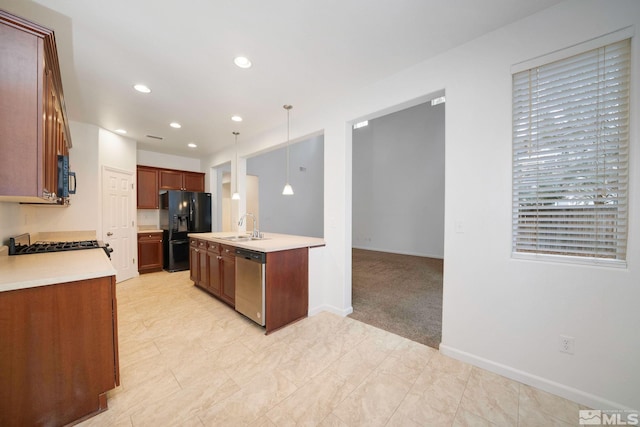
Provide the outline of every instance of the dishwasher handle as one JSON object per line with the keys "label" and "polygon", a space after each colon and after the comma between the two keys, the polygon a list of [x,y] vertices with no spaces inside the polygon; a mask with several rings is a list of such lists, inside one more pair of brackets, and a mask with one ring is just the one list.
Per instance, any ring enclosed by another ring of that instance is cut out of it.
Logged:
{"label": "dishwasher handle", "polygon": [[262,252],[254,251],[242,248],[236,248],[235,253],[236,257],[244,258],[245,259],[262,264],[266,264],[266,253]]}

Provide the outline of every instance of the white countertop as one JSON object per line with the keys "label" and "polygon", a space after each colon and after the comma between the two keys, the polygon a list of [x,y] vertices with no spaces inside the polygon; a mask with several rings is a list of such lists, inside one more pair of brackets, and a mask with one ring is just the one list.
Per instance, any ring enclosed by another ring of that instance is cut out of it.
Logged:
{"label": "white countertop", "polygon": [[161,233],[164,231],[154,226],[139,226],[138,229],[137,233],[139,234],[142,233]]}
{"label": "white countertop", "polygon": [[271,233],[264,233],[264,237],[260,240],[234,241],[225,240],[224,237],[236,236],[238,233],[230,232],[213,232],[211,233],[189,233],[188,236],[200,239],[207,240],[242,248],[263,252],[273,252],[306,247],[316,247],[325,245],[324,239],[313,237]]}
{"label": "white countertop", "polygon": [[29,288],[48,285],[115,275],[116,270],[102,248],[48,253],[29,254],[12,256],[0,256],[0,292]]}

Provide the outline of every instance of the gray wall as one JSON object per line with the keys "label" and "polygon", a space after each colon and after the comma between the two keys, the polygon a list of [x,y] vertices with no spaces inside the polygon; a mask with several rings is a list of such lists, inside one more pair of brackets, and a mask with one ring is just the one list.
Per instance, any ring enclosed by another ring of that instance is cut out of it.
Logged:
{"label": "gray wall", "polygon": [[260,215],[259,222],[261,231],[318,237],[324,237],[324,137],[321,135],[290,145],[290,182],[294,191],[294,196],[283,196],[282,192],[286,179],[286,154],[285,147],[247,159],[247,174],[259,176],[259,199]]}
{"label": "gray wall", "polygon": [[352,198],[353,220],[353,246],[357,248],[440,258],[444,258],[444,205],[445,105],[441,104],[432,107],[429,102],[405,110],[369,121],[369,126],[353,130],[353,194]]}

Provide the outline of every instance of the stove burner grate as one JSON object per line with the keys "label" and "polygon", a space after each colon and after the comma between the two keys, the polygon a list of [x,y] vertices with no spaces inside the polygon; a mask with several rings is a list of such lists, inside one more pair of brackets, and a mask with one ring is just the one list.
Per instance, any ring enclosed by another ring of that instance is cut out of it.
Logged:
{"label": "stove burner grate", "polygon": [[75,250],[99,248],[100,246],[96,240],[88,240],[84,241],[58,242],[38,242],[28,245],[15,245],[15,255],[41,253],[66,251]]}

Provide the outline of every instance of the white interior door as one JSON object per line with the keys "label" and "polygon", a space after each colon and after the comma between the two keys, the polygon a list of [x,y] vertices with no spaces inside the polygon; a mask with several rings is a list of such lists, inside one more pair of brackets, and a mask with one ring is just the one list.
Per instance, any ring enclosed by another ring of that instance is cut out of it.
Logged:
{"label": "white interior door", "polygon": [[102,239],[112,247],[111,260],[117,271],[116,283],[137,276],[137,266],[134,248],[136,244],[133,215],[133,176],[131,172],[120,171],[104,167],[102,181],[103,191],[102,195],[103,225],[102,230],[103,234]]}

